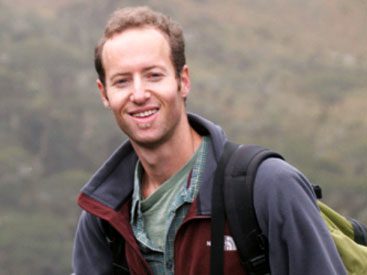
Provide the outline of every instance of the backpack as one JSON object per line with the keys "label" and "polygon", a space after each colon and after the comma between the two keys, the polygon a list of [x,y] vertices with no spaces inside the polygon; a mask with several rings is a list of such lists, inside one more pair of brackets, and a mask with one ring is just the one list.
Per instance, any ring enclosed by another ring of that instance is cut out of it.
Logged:
{"label": "backpack", "polygon": [[[223,274],[223,239],[224,224],[226,217],[240,255],[241,261],[249,275],[271,274],[268,258],[268,249],[266,237],[262,233],[257,221],[253,203],[254,180],[258,166],[266,159],[272,157],[283,159],[281,155],[259,146],[253,145],[240,146],[233,143],[227,142],[216,172],[212,198],[212,228],[211,265],[211,274]],[[326,223],[348,273],[358,275],[367,274],[367,227],[354,219],[349,220],[318,200],[318,205],[320,209],[320,214]],[[319,186],[314,186],[314,191],[319,200],[323,196]]]}
{"label": "backpack", "polygon": [[[223,251],[225,219],[228,219],[228,223],[240,255],[241,261],[248,275],[260,275],[271,274],[268,259],[267,241],[258,224],[253,204],[253,196],[254,180],[258,166],[266,159],[270,157],[284,159],[281,155],[277,153],[256,145],[244,145],[240,146],[233,143],[227,142],[216,170],[212,196],[212,231],[210,268],[212,274],[223,274]],[[349,220],[330,208],[319,200],[320,212],[328,227],[347,270],[349,274],[359,275],[367,274],[367,227],[355,220]],[[107,221],[101,220],[104,233],[113,257],[113,275],[124,275],[129,273],[125,257],[124,244],[124,239]],[[323,197],[320,186],[314,186],[314,190],[318,198]]]}

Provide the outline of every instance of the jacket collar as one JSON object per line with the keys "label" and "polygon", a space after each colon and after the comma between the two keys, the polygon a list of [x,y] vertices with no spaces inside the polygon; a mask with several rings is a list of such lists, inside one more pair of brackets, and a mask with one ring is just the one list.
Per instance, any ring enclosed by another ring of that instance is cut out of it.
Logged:
{"label": "jacket collar", "polygon": [[[129,141],[125,141],[96,172],[81,190],[83,194],[108,207],[117,210],[125,202],[130,198],[133,190],[133,182],[135,165],[138,159]],[[188,118],[191,126],[201,135],[210,135],[212,147],[208,149],[208,154],[198,198],[198,211],[202,214],[209,214],[211,207],[211,194],[213,178],[217,163],[222,153],[224,144],[226,140],[224,132],[219,126],[197,115],[189,113]]]}

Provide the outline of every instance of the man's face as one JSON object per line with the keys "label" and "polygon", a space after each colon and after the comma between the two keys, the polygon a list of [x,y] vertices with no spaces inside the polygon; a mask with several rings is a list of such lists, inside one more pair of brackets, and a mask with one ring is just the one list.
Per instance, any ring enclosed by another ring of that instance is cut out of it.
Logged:
{"label": "man's face", "polygon": [[161,144],[172,137],[182,125],[182,117],[186,115],[184,101],[189,91],[190,83],[187,66],[183,69],[180,80],[176,78],[175,70],[170,57],[170,48],[167,40],[163,34],[154,28],[134,28],[115,35],[105,43],[102,54],[102,58],[106,77],[105,86],[98,80],[97,82],[104,104],[111,108],[118,124],[124,133],[126,133],[132,142],[141,146],[153,146]]}

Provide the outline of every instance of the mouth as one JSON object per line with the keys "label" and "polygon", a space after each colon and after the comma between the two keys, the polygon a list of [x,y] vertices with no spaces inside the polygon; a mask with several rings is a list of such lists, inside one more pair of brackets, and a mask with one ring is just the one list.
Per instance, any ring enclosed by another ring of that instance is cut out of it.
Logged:
{"label": "mouth", "polygon": [[157,108],[152,109],[143,111],[139,111],[130,113],[130,115],[136,118],[146,118],[151,116],[157,113],[159,109]]}
{"label": "mouth", "polygon": [[137,126],[141,129],[147,129],[151,127],[158,114],[159,110],[159,108],[149,108],[151,109],[140,110],[136,110],[132,112],[129,113],[134,120]]}

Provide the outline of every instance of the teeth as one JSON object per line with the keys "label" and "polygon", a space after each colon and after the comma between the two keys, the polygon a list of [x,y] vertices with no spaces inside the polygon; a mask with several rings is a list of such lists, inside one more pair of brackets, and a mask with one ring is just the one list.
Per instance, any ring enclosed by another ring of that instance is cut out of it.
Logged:
{"label": "teeth", "polygon": [[147,110],[149,111],[145,111],[140,113],[133,114],[134,117],[146,117],[151,115],[157,112],[157,110]]}

